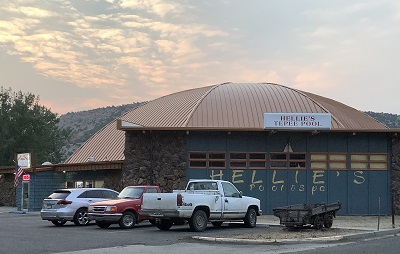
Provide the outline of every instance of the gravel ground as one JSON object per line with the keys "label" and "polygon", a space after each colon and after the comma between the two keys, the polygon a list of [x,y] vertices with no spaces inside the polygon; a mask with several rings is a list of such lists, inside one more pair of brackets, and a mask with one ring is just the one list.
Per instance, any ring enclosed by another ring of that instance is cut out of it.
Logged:
{"label": "gravel ground", "polygon": [[[378,230],[378,220],[379,222],[379,229],[392,229],[392,216],[379,216],[381,217],[375,216],[336,216],[333,221],[333,228],[342,228],[359,229]],[[265,223],[271,225],[279,225],[280,221],[278,217],[271,215],[263,215],[258,217],[258,223]],[[395,221],[395,227],[399,229],[400,221],[400,216],[396,215],[394,219]]]}
{"label": "gravel ground", "polygon": [[[258,217],[258,223],[269,224],[270,226],[263,232],[236,235],[233,237],[240,239],[274,240],[275,239],[302,239],[339,236],[351,234],[370,232],[378,230],[378,219],[379,221],[379,230],[393,229],[391,216],[338,216],[334,219],[332,228],[328,229],[324,228],[320,230],[316,230],[312,228],[289,229],[284,226],[279,226],[279,218],[271,215],[265,215]],[[400,216],[395,216],[395,228],[399,228],[400,220]]]}
{"label": "gravel ground", "polygon": [[310,228],[304,228],[300,229],[290,230],[285,227],[270,227],[264,231],[266,232],[251,233],[247,234],[240,234],[232,236],[233,238],[240,239],[248,239],[267,240],[290,239],[306,239],[310,238],[311,239],[323,237],[328,237],[345,235],[358,233],[365,232],[369,232],[364,230],[358,230],[337,228],[333,228],[327,229],[317,230]]}

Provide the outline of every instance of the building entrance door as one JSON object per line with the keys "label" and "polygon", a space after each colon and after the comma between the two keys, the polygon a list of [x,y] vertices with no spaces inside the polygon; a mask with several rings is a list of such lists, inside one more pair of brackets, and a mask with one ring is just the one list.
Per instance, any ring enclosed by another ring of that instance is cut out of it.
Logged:
{"label": "building entrance door", "polygon": [[21,206],[22,210],[28,210],[29,200],[29,182],[24,182],[23,180],[22,185],[22,195]]}

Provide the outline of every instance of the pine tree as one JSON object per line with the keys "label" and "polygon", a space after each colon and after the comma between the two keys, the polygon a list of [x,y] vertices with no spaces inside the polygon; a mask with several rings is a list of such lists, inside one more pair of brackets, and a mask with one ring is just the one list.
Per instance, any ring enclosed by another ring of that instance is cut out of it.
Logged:
{"label": "pine tree", "polygon": [[60,128],[56,125],[59,121],[57,114],[53,113],[45,107],[39,104],[39,97],[29,92],[24,94],[22,91],[14,92],[10,88],[6,90],[1,86],[0,95],[0,166],[12,166],[15,159],[15,154],[20,153],[25,153],[30,152],[33,158],[32,165],[34,166],[47,161],[54,163],[61,163],[64,158],[62,158],[61,147],[68,141],[70,134],[70,130]]}

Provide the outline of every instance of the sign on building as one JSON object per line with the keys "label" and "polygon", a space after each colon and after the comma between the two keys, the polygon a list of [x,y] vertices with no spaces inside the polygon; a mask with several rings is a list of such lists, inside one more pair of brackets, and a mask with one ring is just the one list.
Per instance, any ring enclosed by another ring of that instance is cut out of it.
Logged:
{"label": "sign on building", "polygon": [[26,182],[29,182],[30,180],[30,174],[25,174],[23,175],[22,176],[22,180]]}
{"label": "sign on building", "polygon": [[264,129],[287,129],[300,130],[304,129],[306,130],[331,129],[331,113],[264,113]]}
{"label": "sign on building", "polygon": [[17,154],[17,162],[19,166],[23,169],[30,168],[31,166],[31,158],[30,153],[20,153],[22,154]]}

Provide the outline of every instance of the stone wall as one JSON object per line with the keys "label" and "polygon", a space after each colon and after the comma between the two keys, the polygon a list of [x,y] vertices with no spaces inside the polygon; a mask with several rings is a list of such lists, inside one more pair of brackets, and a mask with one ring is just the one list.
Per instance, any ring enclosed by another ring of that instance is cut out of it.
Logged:
{"label": "stone wall", "polygon": [[130,185],[135,185],[148,184],[160,186],[163,192],[169,192],[175,189],[183,189],[186,184],[186,136],[185,132],[173,131],[126,131],[125,150],[125,161],[122,174],[122,179],[121,183],[125,186]]}
{"label": "stone wall", "polygon": [[15,207],[16,205],[15,191],[14,184],[14,174],[0,174],[0,206],[11,206]]}
{"label": "stone wall", "polygon": [[394,213],[398,215],[400,214],[400,137],[397,137],[393,139],[392,144],[392,178],[391,176],[392,182],[392,192],[394,203]]}
{"label": "stone wall", "polygon": [[119,170],[108,170],[110,171],[105,171],[104,176],[104,183],[103,187],[105,188],[109,188],[117,191],[120,192],[124,187],[122,183],[122,172]]}

